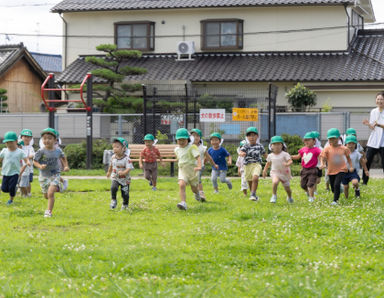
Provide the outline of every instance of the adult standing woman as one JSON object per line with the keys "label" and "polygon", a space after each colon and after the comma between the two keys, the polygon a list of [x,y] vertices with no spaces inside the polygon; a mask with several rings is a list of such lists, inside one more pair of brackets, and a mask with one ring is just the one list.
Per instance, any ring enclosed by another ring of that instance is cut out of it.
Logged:
{"label": "adult standing woman", "polygon": [[[374,157],[378,152],[380,154],[382,167],[384,172],[384,110],[384,90],[376,95],[376,103],[377,107],[370,111],[370,119],[364,119],[363,124],[368,126],[371,130],[371,132],[367,144],[367,152],[366,156],[367,160],[367,166],[368,170],[369,170]],[[369,179],[363,171],[363,184],[367,184]]]}

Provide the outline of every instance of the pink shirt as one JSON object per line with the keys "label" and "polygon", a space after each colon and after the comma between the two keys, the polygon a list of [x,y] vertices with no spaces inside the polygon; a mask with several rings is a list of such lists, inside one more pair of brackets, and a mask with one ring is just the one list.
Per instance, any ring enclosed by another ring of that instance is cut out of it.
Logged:
{"label": "pink shirt", "polygon": [[321,149],[317,147],[313,147],[311,148],[307,147],[303,147],[297,152],[300,154],[301,158],[301,163],[303,168],[313,168],[317,167],[318,163],[318,158],[321,153]]}

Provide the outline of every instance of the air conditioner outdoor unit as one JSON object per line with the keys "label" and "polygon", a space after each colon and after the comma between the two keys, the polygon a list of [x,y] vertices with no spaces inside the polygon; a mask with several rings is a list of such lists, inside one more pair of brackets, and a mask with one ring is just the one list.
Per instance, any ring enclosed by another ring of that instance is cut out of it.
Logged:
{"label": "air conditioner outdoor unit", "polygon": [[177,45],[177,56],[178,56],[177,60],[193,60],[191,55],[195,53],[195,48],[194,41],[179,41]]}

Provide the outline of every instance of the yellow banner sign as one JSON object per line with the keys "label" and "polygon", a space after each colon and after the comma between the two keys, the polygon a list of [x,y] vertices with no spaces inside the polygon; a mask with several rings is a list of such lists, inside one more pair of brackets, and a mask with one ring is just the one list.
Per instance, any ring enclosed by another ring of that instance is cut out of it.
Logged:
{"label": "yellow banner sign", "polygon": [[256,108],[233,108],[232,111],[232,121],[258,121],[258,109]]}

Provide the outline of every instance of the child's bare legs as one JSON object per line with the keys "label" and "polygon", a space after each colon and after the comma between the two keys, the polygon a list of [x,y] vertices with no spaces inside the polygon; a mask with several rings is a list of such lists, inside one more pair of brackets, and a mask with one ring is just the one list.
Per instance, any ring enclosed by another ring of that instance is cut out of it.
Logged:
{"label": "child's bare legs", "polygon": [[180,180],[178,181],[179,187],[179,193],[180,199],[182,202],[186,202],[186,182],[184,180]]}
{"label": "child's bare legs", "polygon": [[199,194],[199,189],[198,185],[191,185],[191,189],[194,194]]}
{"label": "child's bare legs", "polygon": [[311,187],[308,187],[308,191],[309,197],[312,197],[313,199],[315,190],[316,185],[315,185]]}
{"label": "child's bare legs", "polygon": [[345,185],[344,186],[344,192],[345,198],[348,198],[349,194],[349,184]]}
{"label": "child's bare legs", "polygon": [[25,197],[28,195],[29,191],[28,192],[28,187],[20,187],[21,194],[24,198]]}
{"label": "child's bare legs", "polygon": [[275,197],[277,194],[277,188],[280,181],[278,177],[273,177],[272,180],[272,192]]}
{"label": "child's bare legs", "polygon": [[291,189],[289,185],[287,186],[284,185],[284,188],[287,194],[288,198],[292,198],[292,193]]}
{"label": "child's bare legs", "polygon": [[54,197],[54,193],[59,191],[57,186],[51,185],[50,185],[48,189],[48,192],[44,194],[44,197],[48,200],[48,204],[47,211],[48,209],[51,213],[54,207],[55,198]]}
{"label": "child's bare legs", "polygon": [[252,193],[256,193],[258,187],[259,177],[260,176],[254,175],[252,178],[251,185],[250,183],[250,188]]}

